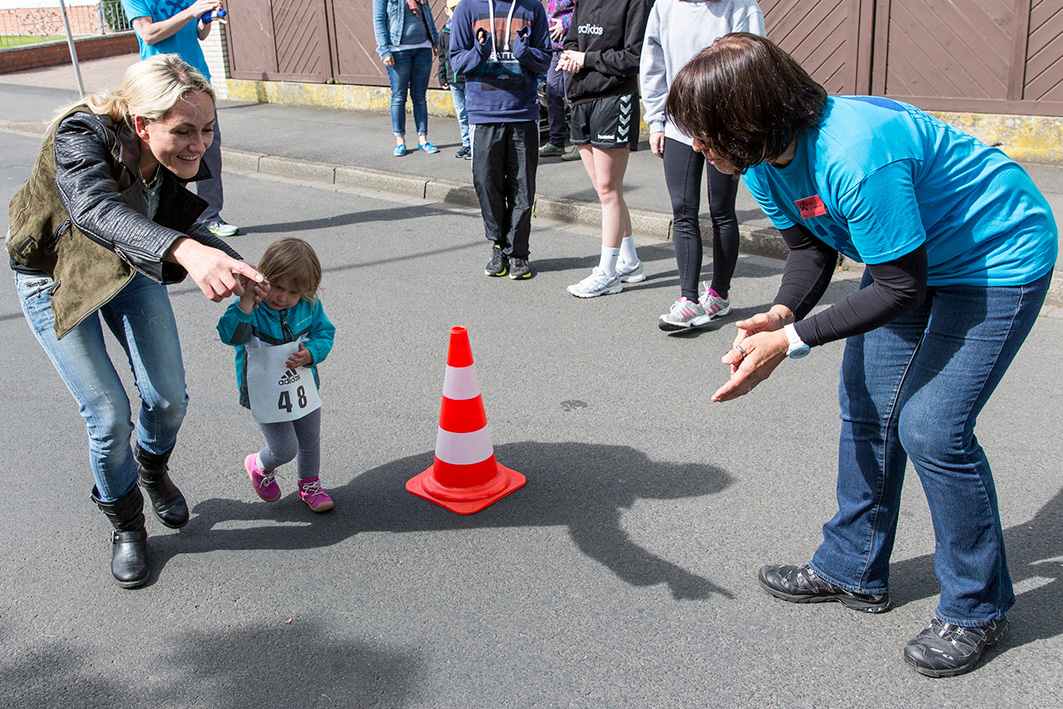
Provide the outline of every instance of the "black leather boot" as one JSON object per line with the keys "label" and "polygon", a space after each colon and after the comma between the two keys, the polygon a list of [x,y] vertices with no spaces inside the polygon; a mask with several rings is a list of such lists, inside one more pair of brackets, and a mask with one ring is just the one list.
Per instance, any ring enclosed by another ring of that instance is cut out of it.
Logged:
{"label": "black leather boot", "polygon": [[153,454],[134,445],[134,457],[138,468],[139,483],[150,499],[154,513],[165,526],[176,529],[184,526],[189,520],[189,511],[184,496],[169,478],[167,465],[172,449],[162,454]]}
{"label": "black leather boot", "polygon": [[113,547],[112,552],[111,571],[118,585],[124,588],[134,588],[142,585],[148,580],[150,569],[147,551],[145,523],[143,512],[143,497],[139,488],[135,485],[125,495],[111,502],[105,502],[99,499],[97,489],[94,485],[91,496],[93,501],[106,516],[114,527],[111,537]]}

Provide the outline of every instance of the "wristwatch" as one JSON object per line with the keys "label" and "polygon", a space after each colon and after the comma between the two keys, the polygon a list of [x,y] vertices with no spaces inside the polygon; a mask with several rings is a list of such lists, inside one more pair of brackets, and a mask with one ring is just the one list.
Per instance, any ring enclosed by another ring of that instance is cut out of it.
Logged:
{"label": "wristwatch", "polygon": [[810,353],[810,347],[799,336],[793,324],[789,324],[784,327],[789,343],[787,357],[793,359],[799,359],[806,356]]}

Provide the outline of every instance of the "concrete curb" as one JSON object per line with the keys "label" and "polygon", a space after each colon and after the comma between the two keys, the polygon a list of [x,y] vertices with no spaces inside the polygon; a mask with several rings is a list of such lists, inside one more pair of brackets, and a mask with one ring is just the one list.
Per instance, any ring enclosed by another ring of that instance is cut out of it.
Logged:
{"label": "concrete curb", "polygon": [[[266,174],[290,179],[374,190],[467,207],[479,207],[478,199],[471,184],[449,180],[397,173],[361,167],[307,161],[286,157],[228,148],[222,148],[223,160],[227,168],[246,172]],[[548,195],[537,195],[534,206],[534,216],[562,223],[594,227],[600,227],[601,211],[596,203]],[[740,252],[777,259],[786,259],[787,247],[776,231],[766,228],[740,226]],[[671,240],[672,220],[670,214],[643,210],[631,210],[633,230],[639,235],[667,241]],[[39,135],[45,133],[46,123],[0,121],[0,130]],[[1050,288],[1045,305],[1063,308],[1063,278],[1056,278]],[[862,264],[845,261],[847,270],[862,271]],[[702,233],[711,233],[712,227],[710,220],[702,220]]]}

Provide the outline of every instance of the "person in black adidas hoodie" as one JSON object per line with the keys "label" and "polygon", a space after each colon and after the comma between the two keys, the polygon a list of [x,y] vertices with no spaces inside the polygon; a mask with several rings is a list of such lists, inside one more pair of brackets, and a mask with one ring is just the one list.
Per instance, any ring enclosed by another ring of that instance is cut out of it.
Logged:
{"label": "person in black adidas hoodie", "polygon": [[570,123],[571,143],[578,147],[582,161],[602,205],[602,252],[599,264],[587,278],[567,288],[576,297],[587,298],[621,292],[623,282],[639,282],[647,278],[634,246],[630,216],[623,195],[623,180],[630,152],[637,148],[639,128],[638,68],[651,0],[577,0],[558,68],[571,74],[566,83],[566,96],[572,104]]}
{"label": "person in black adidas hoodie", "polygon": [[533,273],[528,262],[531,220],[538,152],[538,116],[537,77],[548,70],[551,58],[551,45],[546,12],[540,0],[462,0],[455,9],[451,22],[450,53],[451,69],[466,78],[466,107],[471,131],[473,180],[481,207],[487,239],[492,242],[492,256],[485,270],[486,275],[496,277],[508,275],[514,280],[530,278]]}

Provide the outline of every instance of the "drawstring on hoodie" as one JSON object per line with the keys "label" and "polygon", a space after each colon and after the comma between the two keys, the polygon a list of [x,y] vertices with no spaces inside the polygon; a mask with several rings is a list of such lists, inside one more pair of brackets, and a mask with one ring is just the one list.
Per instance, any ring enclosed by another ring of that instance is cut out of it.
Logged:
{"label": "drawstring on hoodie", "polygon": [[[510,51],[510,33],[512,21],[517,2],[513,0],[507,17],[504,39],[504,51]],[[495,27],[494,0],[488,0],[490,24],[493,33]],[[493,45],[491,60],[497,60],[497,51]]]}

